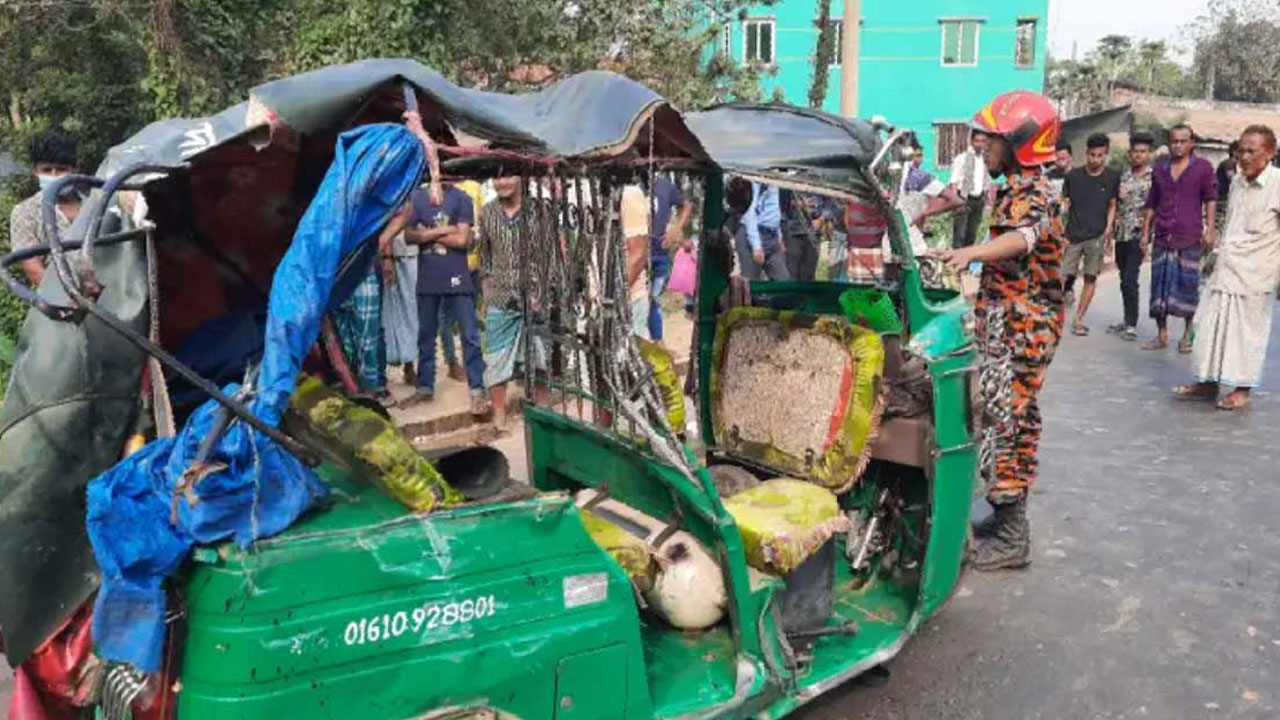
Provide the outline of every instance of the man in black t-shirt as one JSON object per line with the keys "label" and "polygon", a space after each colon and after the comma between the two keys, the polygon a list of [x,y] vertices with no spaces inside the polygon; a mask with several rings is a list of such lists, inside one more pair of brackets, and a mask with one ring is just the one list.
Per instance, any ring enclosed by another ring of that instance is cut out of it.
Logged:
{"label": "man in black t-shirt", "polygon": [[1106,135],[1096,134],[1088,137],[1086,164],[1067,173],[1063,187],[1062,200],[1068,219],[1066,232],[1068,245],[1064,255],[1062,271],[1065,277],[1066,292],[1073,293],[1076,276],[1083,275],[1084,281],[1072,328],[1073,334],[1084,337],[1089,331],[1084,319],[1095,292],[1097,277],[1101,270],[1105,245],[1110,246],[1112,239],[1119,191],[1120,177],[1118,172],[1106,166],[1111,144]]}

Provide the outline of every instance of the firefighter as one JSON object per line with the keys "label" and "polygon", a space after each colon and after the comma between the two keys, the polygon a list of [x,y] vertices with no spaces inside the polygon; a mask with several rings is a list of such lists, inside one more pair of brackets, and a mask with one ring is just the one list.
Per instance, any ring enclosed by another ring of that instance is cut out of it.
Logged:
{"label": "firefighter", "polygon": [[960,271],[976,261],[984,264],[975,307],[982,333],[989,318],[998,325],[991,332],[1002,332],[1002,346],[1011,350],[1012,378],[1008,424],[996,453],[994,479],[987,497],[994,513],[974,530],[979,542],[970,562],[973,568],[985,571],[1026,567],[1030,562],[1030,530],[1026,514],[1027,494],[1036,477],[1042,423],[1037,401],[1046,373],[1062,334],[1065,316],[1061,260],[1065,246],[1057,203],[1044,167],[1054,161],[1061,120],[1049,100],[1033,92],[1017,91],[998,96],[973,117],[972,128],[989,136],[985,162],[992,177],[1004,176],[1005,181],[996,193],[990,219],[989,242],[943,253],[946,263]]}

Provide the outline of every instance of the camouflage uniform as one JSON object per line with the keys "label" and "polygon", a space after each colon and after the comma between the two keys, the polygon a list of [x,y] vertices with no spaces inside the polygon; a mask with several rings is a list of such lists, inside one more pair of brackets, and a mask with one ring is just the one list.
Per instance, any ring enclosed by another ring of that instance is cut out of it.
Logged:
{"label": "camouflage uniform", "polygon": [[1036,478],[1042,422],[1038,404],[1045,373],[1061,338],[1065,319],[1061,262],[1065,245],[1058,205],[1048,179],[1040,170],[1026,170],[1007,179],[997,193],[990,220],[991,238],[1016,230],[1025,235],[1031,250],[1025,255],[984,265],[977,301],[978,320],[983,326],[993,307],[1004,309],[1003,346],[1010,349],[1014,380],[1011,389],[1011,428],[1005,428],[1007,440],[996,453],[995,483],[988,496],[993,505],[1022,499]]}

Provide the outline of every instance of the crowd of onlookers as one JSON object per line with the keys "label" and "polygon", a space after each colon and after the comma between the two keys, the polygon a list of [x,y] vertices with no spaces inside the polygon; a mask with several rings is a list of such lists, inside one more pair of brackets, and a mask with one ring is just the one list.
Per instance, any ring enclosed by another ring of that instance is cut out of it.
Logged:
{"label": "crowd of onlookers", "polygon": [[[472,181],[420,187],[379,238],[379,264],[334,314],[337,333],[360,390],[388,401],[387,366],[415,391],[404,403],[428,402],[435,397],[437,347],[443,355],[445,376],[470,388],[472,412],[505,423],[507,393],[525,337],[516,228],[530,221],[521,180],[506,176],[482,184]],[[1060,142],[1047,176],[1059,201],[1067,246],[1062,262],[1072,335],[1089,335],[1088,314],[1105,260],[1112,257],[1119,272],[1124,319],[1107,330],[1129,341],[1138,339],[1140,268],[1150,260],[1149,314],[1156,326],[1155,336],[1141,347],[1155,351],[1170,346],[1170,317],[1184,321],[1177,351],[1192,354],[1202,284],[1212,268],[1218,236],[1230,226],[1229,201],[1234,178],[1247,161],[1243,138],[1216,168],[1194,152],[1195,134],[1189,126],[1172,127],[1165,147],[1145,132],[1131,134],[1123,168],[1111,167],[1111,140],[1105,135],[1090,136],[1079,164],[1069,143]],[[874,282],[884,277],[888,221],[877,203],[835,199],[732,178],[725,187],[726,227],[734,243],[737,272],[749,279]],[[635,334],[661,343],[664,335],[662,301],[674,265],[688,267],[695,249],[690,235],[694,205],[678,178],[658,173],[624,189],[618,214],[626,244],[626,273]],[[950,174],[945,183],[923,169],[924,151],[909,133],[895,201],[907,220],[913,252],[921,257],[947,239],[925,240],[933,218],[951,213],[951,248],[976,244],[994,188],[984,157],[988,137],[975,131],[964,151],[949,160]],[[55,130],[33,140],[33,171],[42,188],[75,168],[75,141]],[[38,193],[13,207],[10,224],[11,248],[20,249],[41,244]],[[78,215],[81,195],[70,189],[57,201],[56,218],[64,231]],[[35,258],[21,265],[32,284],[40,283],[45,263]],[[686,277],[680,285],[691,310],[692,290]]]}

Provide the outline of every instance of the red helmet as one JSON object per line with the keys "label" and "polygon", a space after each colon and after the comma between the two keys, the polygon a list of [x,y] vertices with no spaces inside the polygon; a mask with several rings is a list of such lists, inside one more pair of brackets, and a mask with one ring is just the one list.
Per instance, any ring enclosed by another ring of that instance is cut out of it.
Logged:
{"label": "red helmet", "polygon": [[1029,91],[1012,91],[996,97],[973,117],[972,127],[981,132],[1002,137],[1009,143],[1017,161],[1024,167],[1033,167],[1053,162],[1055,155],[1055,147],[1060,131],[1060,119],[1054,106],[1045,96]]}

